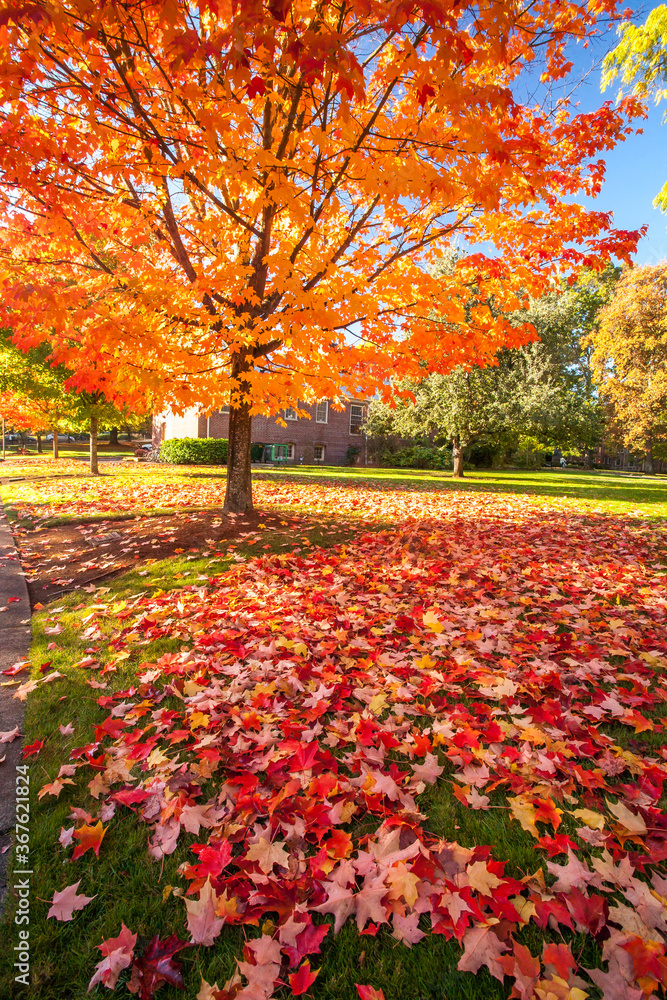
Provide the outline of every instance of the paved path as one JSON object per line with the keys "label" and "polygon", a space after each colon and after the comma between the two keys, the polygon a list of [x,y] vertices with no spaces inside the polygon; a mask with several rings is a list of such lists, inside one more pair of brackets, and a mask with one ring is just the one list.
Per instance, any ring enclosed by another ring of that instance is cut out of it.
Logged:
{"label": "paved path", "polygon": [[[31,638],[29,596],[24,576],[7,519],[0,505],[0,610],[0,648],[0,670],[7,669],[17,662],[27,658]],[[11,843],[10,832],[14,825],[14,814],[15,766],[19,763],[22,740],[17,739],[7,744],[0,744],[0,756],[6,758],[0,765],[0,850]],[[22,725],[25,704],[13,698],[16,686],[0,688],[0,733]],[[4,899],[6,888],[6,869],[9,852],[0,855],[0,908]],[[4,681],[10,678],[0,677]],[[27,679],[27,674],[20,677]]]}

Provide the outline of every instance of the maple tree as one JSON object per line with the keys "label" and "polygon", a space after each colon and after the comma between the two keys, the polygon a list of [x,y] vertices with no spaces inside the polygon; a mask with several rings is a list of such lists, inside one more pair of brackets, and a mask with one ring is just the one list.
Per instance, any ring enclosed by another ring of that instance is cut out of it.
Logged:
{"label": "maple tree", "polygon": [[[480,4],[467,0],[355,0],[314,4],[173,0],[109,2],[40,0],[27,6],[3,0],[0,16],[0,110],[4,150],[0,179],[3,207],[3,307],[20,345],[51,337],[55,357],[75,369],[78,389],[96,390],[102,373],[145,386],[163,403],[231,406],[226,508],[237,512],[251,507],[250,452],[252,414],[304,399],[370,394],[391,375],[417,375],[423,363],[437,371],[488,360],[502,346],[526,339],[502,317],[528,293],[538,294],[552,274],[633,252],[638,234],[612,230],[609,217],[575,204],[572,195],[598,193],[605,169],[599,155],[624,136],[642,106],[633,96],[584,115],[566,102],[549,106],[549,85],[570,72],[566,44],[592,36],[603,19],[619,17],[616,0]],[[473,247],[494,243],[498,258],[470,251],[447,281],[429,274],[441,247],[456,237]],[[522,99],[523,74],[545,95],[544,107]],[[479,289],[479,303],[464,313],[471,286]],[[504,309],[494,316],[487,307],[492,296]],[[91,361],[79,371],[73,357]]]}
{"label": "maple tree", "polygon": [[645,452],[645,471],[652,471],[653,450],[664,445],[667,433],[667,265],[663,263],[626,270],[623,275],[611,300],[601,313],[599,325],[589,336],[588,342],[592,349],[591,361],[595,379],[601,393],[608,401],[625,446]]}

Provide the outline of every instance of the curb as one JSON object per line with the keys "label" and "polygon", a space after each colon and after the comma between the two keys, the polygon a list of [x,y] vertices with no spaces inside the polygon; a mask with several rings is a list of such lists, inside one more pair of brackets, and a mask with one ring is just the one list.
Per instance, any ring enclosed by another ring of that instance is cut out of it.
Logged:
{"label": "curb", "polygon": [[[30,617],[31,611],[27,586],[14,540],[4,509],[0,506],[0,608],[8,609],[0,612],[0,670],[5,670],[18,661],[26,659],[29,652],[31,636]],[[0,745],[0,756],[6,757],[0,767],[0,850],[11,845],[12,839],[11,833],[15,822],[15,778],[23,741],[19,738],[9,743]],[[23,724],[25,704],[13,698],[16,686],[0,687],[0,731],[7,731]],[[7,890],[7,864],[11,852],[0,853],[0,912],[3,905]]]}

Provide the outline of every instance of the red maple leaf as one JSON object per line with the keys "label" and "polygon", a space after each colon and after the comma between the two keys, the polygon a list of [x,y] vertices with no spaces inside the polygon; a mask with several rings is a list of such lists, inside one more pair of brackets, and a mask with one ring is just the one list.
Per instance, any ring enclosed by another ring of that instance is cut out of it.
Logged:
{"label": "red maple leaf", "polygon": [[139,994],[141,1000],[152,1000],[156,990],[163,982],[181,989],[185,987],[180,967],[173,961],[173,957],[178,951],[191,946],[188,942],[181,941],[173,934],[162,942],[157,935],[151,940],[143,954],[134,960],[129,987],[132,991]]}
{"label": "red maple leaf", "polygon": [[543,961],[548,964],[551,964],[555,969],[557,975],[564,980],[569,979],[569,970],[576,970],[577,964],[567,944],[562,944],[550,943],[544,947],[543,956]]}
{"label": "red maple leaf", "polygon": [[232,857],[232,848],[228,841],[223,840],[218,847],[201,844],[192,845],[191,850],[199,856],[200,863],[190,867],[187,873],[187,877],[196,878],[216,877],[220,875]]}
{"label": "red maple leaf", "polygon": [[296,973],[289,974],[288,978],[293,995],[299,996],[305,993],[310,987],[318,976],[320,970],[311,971],[310,964],[307,959],[300,967]]}
{"label": "red maple leaf", "polygon": [[34,755],[38,755],[44,743],[43,738],[42,740],[36,739],[32,744],[24,746],[22,752],[23,758]]}
{"label": "red maple leaf", "polygon": [[607,900],[598,894],[587,896],[578,889],[574,887],[567,896],[566,901],[569,910],[576,922],[578,932],[587,931],[594,935],[599,933],[606,925],[609,914],[609,908]]}

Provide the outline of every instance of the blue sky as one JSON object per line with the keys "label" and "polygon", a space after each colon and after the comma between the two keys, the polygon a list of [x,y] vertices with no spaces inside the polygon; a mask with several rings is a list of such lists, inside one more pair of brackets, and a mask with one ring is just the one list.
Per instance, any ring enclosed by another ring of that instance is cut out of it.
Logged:
{"label": "blue sky", "polygon": [[[653,207],[653,200],[667,179],[667,124],[662,125],[663,115],[667,108],[667,101],[656,106],[651,98],[648,109],[649,117],[641,125],[644,134],[631,136],[605,155],[607,166],[606,179],[600,195],[595,199],[583,199],[583,204],[600,210],[613,212],[615,226],[624,229],[637,229],[646,223],[649,227],[648,234],[640,242],[635,260],[639,264],[654,264],[667,258],[667,216]],[[596,45],[596,52],[576,50],[571,53],[577,67],[587,71],[594,62],[586,80],[579,88],[575,98],[580,104],[582,111],[594,110],[605,100],[616,100],[618,86],[616,81],[601,95],[599,61],[601,56],[614,45],[617,38],[613,35]],[[635,4],[634,23],[642,23],[654,4]]]}

